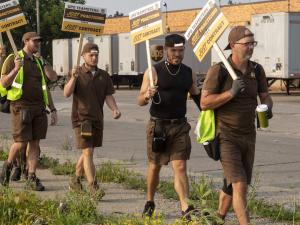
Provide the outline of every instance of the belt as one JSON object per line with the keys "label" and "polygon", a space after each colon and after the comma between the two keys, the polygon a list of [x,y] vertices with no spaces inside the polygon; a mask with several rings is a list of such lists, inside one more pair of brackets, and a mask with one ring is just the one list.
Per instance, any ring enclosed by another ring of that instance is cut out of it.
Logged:
{"label": "belt", "polygon": [[[187,122],[187,118],[185,116],[184,118],[174,119],[164,119],[163,122],[164,124],[168,124],[177,125]],[[151,118],[150,119],[152,123],[155,123],[155,119]]]}

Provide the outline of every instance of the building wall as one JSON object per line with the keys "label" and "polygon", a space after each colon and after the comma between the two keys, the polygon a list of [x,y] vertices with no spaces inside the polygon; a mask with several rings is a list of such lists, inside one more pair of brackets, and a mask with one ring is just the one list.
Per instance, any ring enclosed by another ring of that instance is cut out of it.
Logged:
{"label": "building wall", "polygon": [[[273,12],[283,12],[287,11],[287,0],[283,1],[279,0],[279,1],[260,2],[248,4],[239,4],[224,6],[221,7],[221,9],[231,25],[245,25],[245,22],[251,22],[251,15],[253,14]],[[167,12],[167,21],[166,18],[166,14],[163,13],[164,24],[165,28],[169,27],[171,32],[182,31],[186,31],[190,25],[199,13],[201,9],[194,9],[190,10]],[[107,18],[105,25],[104,34],[108,34],[129,33],[130,31],[129,19],[127,15],[126,17],[111,18]],[[294,12],[300,12],[300,2],[297,0],[290,0],[289,11]]]}

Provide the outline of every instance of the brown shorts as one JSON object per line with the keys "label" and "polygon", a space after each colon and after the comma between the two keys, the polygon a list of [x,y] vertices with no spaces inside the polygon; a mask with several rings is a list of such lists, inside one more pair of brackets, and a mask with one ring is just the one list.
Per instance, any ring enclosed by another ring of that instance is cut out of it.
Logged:
{"label": "brown shorts", "polygon": [[224,177],[227,182],[227,186],[233,183],[242,182],[247,182],[247,185],[251,183],[252,174],[255,152],[256,133],[249,135],[235,135],[227,133],[222,133],[221,131],[220,138],[220,158],[224,172]]}
{"label": "brown shorts", "polygon": [[76,148],[81,149],[97,147],[101,147],[102,146],[103,134],[103,130],[96,129],[94,126],[92,129],[92,137],[88,138],[83,138],[81,135],[81,125],[75,128],[74,129],[76,137]]}
{"label": "brown shorts", "polygon": [[150,162],[157,165],[167,165],[169,161],[178,160],[187,160],[190,158],[191,148],[191,140],[189,134],[191,128],[190,124],[186,122],[178,125],[166,124],[165,123],[164,127],[166,146],[165,151],[161,153],[153,152],[152,149],[152,140],[154,131],[154,127],[155,123],[150,120],[148,123],[146,130],[147,136],[147,153],[149,161]]}
{"label": "brown shorts", "polygon": [[36,108],[30,109],[30,112],[31,122],[27,124],[23,124],[21,120],[21,108],[17,107],[11,105],[10,108],[12,120],[12,130],[13,140],[16,142],[22,142],[34,140],[38,140],[45,139],[46,137],[47,130],[48,124],[48,120],[47,115],[42,113],[42,111],[44,107],[43,106]]}

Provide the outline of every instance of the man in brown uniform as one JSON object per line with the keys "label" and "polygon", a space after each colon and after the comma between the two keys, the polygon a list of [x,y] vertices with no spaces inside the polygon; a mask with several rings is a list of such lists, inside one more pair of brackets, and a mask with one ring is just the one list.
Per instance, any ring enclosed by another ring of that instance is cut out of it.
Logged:
{"label": "man in brown uniform", "polygon": [[[164,51],[168,54],[166,60],[154,65],[152,69],[155,86],[150,86],[149,69],[145,73],[141,89],[137,99],[139,106],[146,106],[151,98],[154,98],[150,108],[150,113],[151,117],[146,129],[147,137],[147,153],[150,164],[147,175],[147,182],[148,200],[144,209],[143,214],[151,217],[155,207],[154,200],[154,196],[159,180],[159,173],[162,165],[167,165],[171,160],[173,169],[175,173],[174,180],[174,187],[179,196],[182,209],[182,216],[189,220],[189,214],[194,211],[194,207],[186,203],[184,199],[189,197],[189,188],[188,179],[186,171],[187,164],[191,151],[191,142],[189,134],[190,126],[185,116],[187,110],[186,105],[188,92],[190,93],[198,107],[200,107],[200,92],[197,86],[197,81],[195,72],[190,68],[182,63],[185,49],[185,39],[178,34],[166,35]],[[157,140],[165,140],[163,146],[158,148],[153,138]]]}
{"label": "man in brown uniform", "polygon": [[12,54],[7,58],[2,69],[1,90],[1,94],[6,93],[9,100],[11,99],[10,108],[12,119],[12,132],[14,143],[10,150],[9,158],[3,166],[0,177],[0,181],[2,185],[8,184],[13,161],[18,157],[23,155],[25,147],[29,142],[29,155],[28,159],[29,165],[29,177],[26,183],[26,188],[38,191],[43,191],[44,187],[36,178],[35,174],[39,155],[39,145],[40,139],[45,139],[46,137],[48,119],[47,118],[45,106],[47,104],[52,113],[51,117],[52,121],[51,125],[55,125],[57,121],[56,109],[55,109],[52,101],[50,92],[45,83],[45,75],[52,77],[57,73],[49,67],[45,66],[43,62],[35,58],[33,54],[37,52],[40,44],[43,40],[36,32],[27,32],[22,39],[22,49],[19,53],[20,57],[16,57]]}
{"label": "man in brown uniform", "polygon": [[[230,33],[228,39],[229,43],[225,50],[231,49],[233,54],[229,56],[228,60],[238,77],[234,82],[229,74],[222,90],[219,90],[221,85],[219,79],[221,68],[219,64],[212,66],[209,70],[203,86],[201,101],[201,107],[203,110],[216,109],[216,126],[217,133],[220,133],[220,158],[224,172],[224,186],[220,195],[219,204],[218,217],[224,219],[232,203],[240,224],[247,224],[250,222],[246,196],[247,191],[247,187],[251,182],[252,173],[255,151],[256,134],[255,129],[255,111],[257,103],[257,95],[259,95],[261,103],[268,105],[268,111],[267,116],[270,120],[272,116],[272,107],[273,103],[268,91],[268,89],[265,72],[261,65],[250,62],[254,48],[257,44],[251,31],[244,27],[236,27]],[[255,75],[255,69],[253,65],[259,66],[260,77],[258,80]]]}
{"label": "man in brown uniform", "polygon": [[82,56],[85,62],[77,71],[76,65],[69,73],[66,79],[66,84],[64,88],[64,97],[70,97],[73,93],[72,118],[72,123],[76,137],[76,148],[82,149],[82,154],[77,163],[75,176],[72,179],[69,188],[81,193],[83,192],[83,188],[81,184],[81,179],[85,172],[90,186],[91,193],[94,197],[98,196],[101,197],[105,194],[100,189],[95,176],[95,166],[93,160],[94,147],[102,147],[103,129],[103,106],[105,101],[110,109],[114,112],[114,119],[120,119],[121,114],[117,107],[114,97],[111,95],[116,93],[108,73],[102,70],[97,67],[99,50],[97,44],[87,43],[83,48]]}

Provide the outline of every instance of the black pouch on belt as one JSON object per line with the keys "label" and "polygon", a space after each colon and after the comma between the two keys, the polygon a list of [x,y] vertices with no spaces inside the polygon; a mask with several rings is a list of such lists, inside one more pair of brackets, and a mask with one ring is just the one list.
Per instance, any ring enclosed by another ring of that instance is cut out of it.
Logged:
{"label": "black pouch on belt", "polygon": [[163,152],[165,149],[165,140],[164,127],[164,123],[163,119],[156,119],[155,121],[154,132],[152,142],[152,151],[155,152]]}
{"label": "black pouch on belt", "polygon": [[203,143],[203,145],[209,157],[215,160],[216,161],[218,161],[220,159],[220,155],[219,140],[219,136],[220,134],[218,133],[213,140],[209,141]]}
{"label": "black pouch on belt", "polygon": [[20,114],[22,123],[25,124],[29,124],[31,121],[30,109],[25,108],[21,108],[21,112]]}
{"label": "black pouch on belt", "polygon": [[92,124],[88,122],[84,122],[86,123],[82,123],[81,126],[81,136],[84,138],[91,138],[92,136]]}

